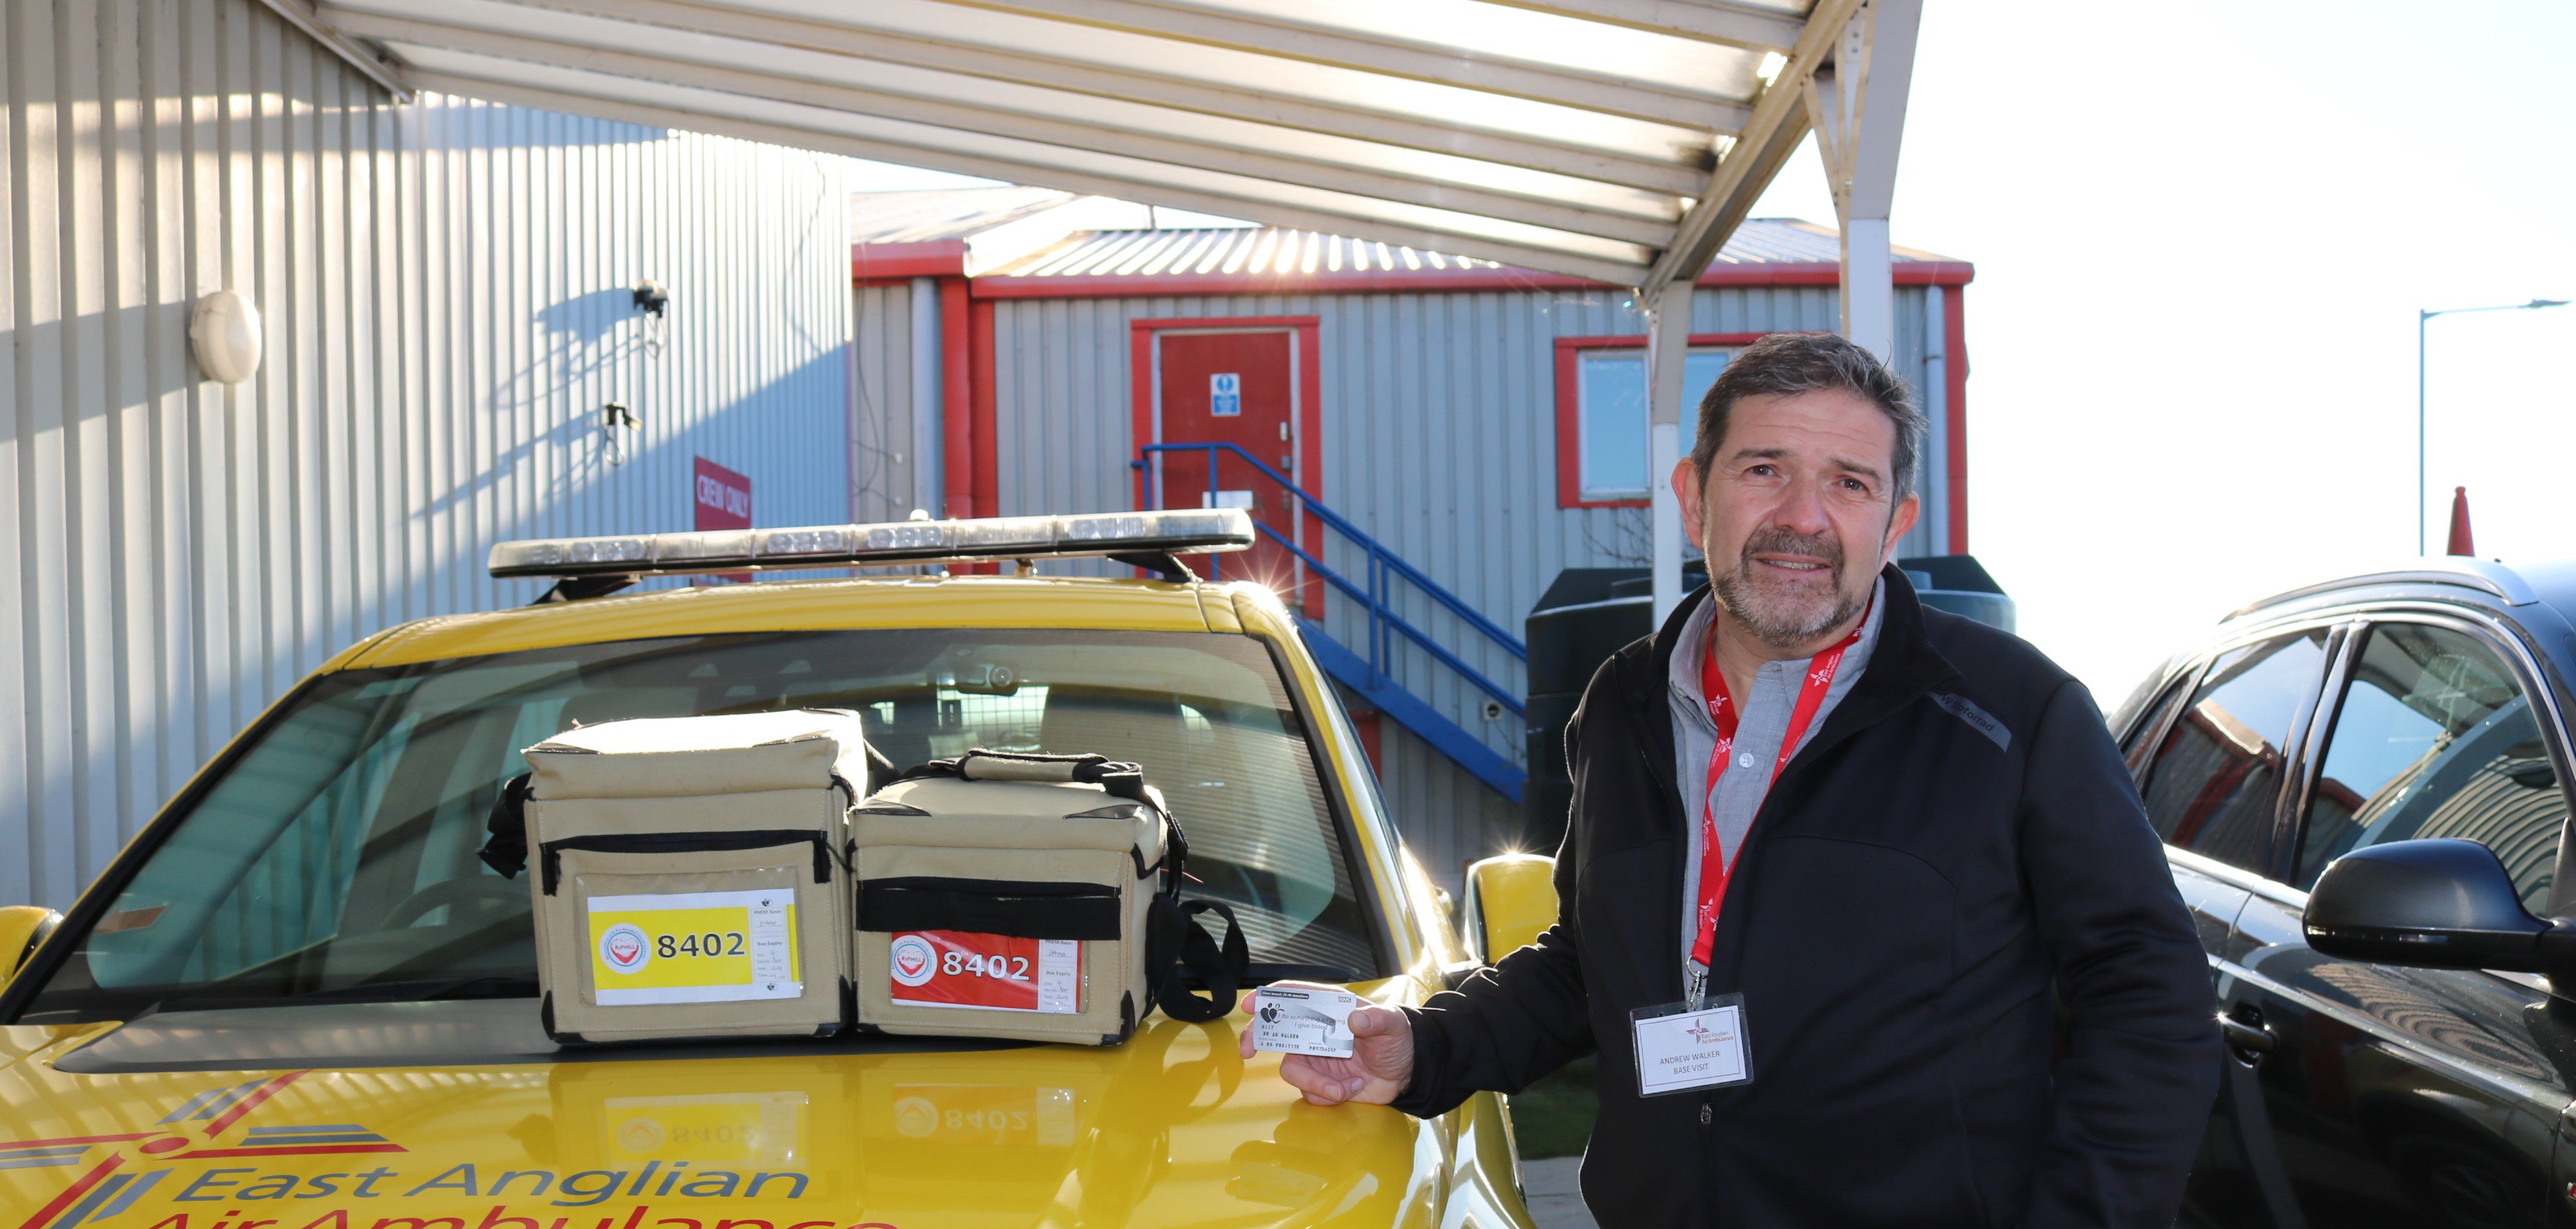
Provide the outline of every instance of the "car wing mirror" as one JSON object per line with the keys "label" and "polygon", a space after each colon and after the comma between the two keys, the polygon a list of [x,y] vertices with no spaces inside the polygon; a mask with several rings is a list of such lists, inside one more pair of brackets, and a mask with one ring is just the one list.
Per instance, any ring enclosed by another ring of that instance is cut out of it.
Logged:
{"label": "car wing mirror", "polygon": [[1467,868],[1464,938],[1477,964],[1491,964],[1510,952],[1531,943],[1558,919],[1558,901],[1553,882],[1554,858],[1532,854],[1508,854],[1476,861]]}
{"label": "car wing mirror", "polygon": [[0,985],[5,985],[25,965],[32,954],[57,927],[62,916],[59,912],[39,906],[0,907]]}
{"label": "car wing mirror", "polygon": [[2399,841],[2362,848],[2331,863],[2315,883],[2302,918],[2308,946],[2321,954],[2370,962],[2440,968],[2543,973],[2576,952],[2576,925],[2546,921],[2529,913],[2502,862],[2487,847],[2467,839],[2441,838]]}

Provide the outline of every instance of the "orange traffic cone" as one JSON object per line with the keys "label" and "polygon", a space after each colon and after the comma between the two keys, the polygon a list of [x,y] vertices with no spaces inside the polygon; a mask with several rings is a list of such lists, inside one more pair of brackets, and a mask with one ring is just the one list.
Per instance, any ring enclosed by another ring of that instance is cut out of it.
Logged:
{"label": "orange traffic cone", "polygon": [[2469,508],[2464,486],[2455,488],[2455,496],[2450,519],[2447,554],[2454,556],[2474,556]]}

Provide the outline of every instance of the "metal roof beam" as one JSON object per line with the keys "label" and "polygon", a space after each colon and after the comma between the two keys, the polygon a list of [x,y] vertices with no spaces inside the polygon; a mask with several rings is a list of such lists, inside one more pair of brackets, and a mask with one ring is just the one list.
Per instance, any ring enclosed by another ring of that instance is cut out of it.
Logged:
{"label": "metal roof beam", "polygon": [[1500,5],[1628,27],[1654,33],[1753,50],[1789,52],[1805,29],[1802,19],[1774,11],[1705,0],[1487,0]]}
{"label": "metal roof beam", "polygon": [[1682,220],[1672,245],[1660,253],[1640,287],[1641,301],[1648,301],[1673,282],[1695,280],[1802,139],[1810,120],[1806,98],[1806,83],[1832,54],[1847,22],[1865,0],[1819,0],[1789,61],[1756,103],[1751,120],[1733,146],[1720,160],[1705,189]]}
{"label": "metal roof beam", "polygon": [[713,134],[1162,205],[1487,260],[1615,285],[1634,285],[1646,266],[1398,223],[1372,217],[1152,181],[1087,172],[917,144],[909,144],[682,108],[414,68],[405,71],[415,88],[563,112]]}
{"label": "metal roof beam", "polygon": [[1167,163],[1496,218],[1657,248],[1671,242],[1673,224],[1522,196],[1180,138],[865,89],[861,87],[701,63],[338,8],[324,10],[336,27],[356,35],[671,83]]}
{"label": "metal roof beam", "polygon": [[357,44],[335,30],[318,16],[311,0],[262,0],[266,7],[391,93],[395,101],[406,104],[412,100],[412,89],[393,65],[387,63],[371,50]]}
{"label": "metal roof beam", "polygon": [[960,7],[1004,11],[1351,68],[1525,98],[1718,133],[1737,133],[1751,117],[1743,104],[1702,93],[1669,89],[1615,77],[1426,47],[1402,41],[1372,38],[1335,28],[1269,17],[1251,18],[1136,0],[937,0]]}
{"label": "metal roof beam", "polygon": [[1462,127],[1384,112],[1216,86],[865,28],[868,12],[862,5],[833,23],[711,7],[686,0],[504,0],[567,13],[626,21],[692,34],[729,37],[1017,83],[1456,156],[1675,196],[1689,196],[1705,184],[1707,161],[1695,167],[1497,131]]}

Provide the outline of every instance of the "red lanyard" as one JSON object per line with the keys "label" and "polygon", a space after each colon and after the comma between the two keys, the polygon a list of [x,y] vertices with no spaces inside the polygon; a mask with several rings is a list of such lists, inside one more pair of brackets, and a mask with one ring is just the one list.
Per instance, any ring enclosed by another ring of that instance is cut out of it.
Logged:
{"label": "red lanyard", "polygon": [[[1716,924],[1733,868],[1717,835],[1711,798],[1729,764],[1739,720],[1714,653],[1715,628],[1711,628],[1702,667],[1703,692],[1717,735],[1702,796],[1702,844],[1697,908],[1698,926],[1691,954],[1695,981],[1703,977],[1712,957]],[[1797,750],[1802,737],[1825,698],[1845,653],[1858,639],[1867,621],[1867,614],[1848,636],[1810,660],[1771,774],[1773,780]],[[1701,987],[1690,987],[1695,998]]]}

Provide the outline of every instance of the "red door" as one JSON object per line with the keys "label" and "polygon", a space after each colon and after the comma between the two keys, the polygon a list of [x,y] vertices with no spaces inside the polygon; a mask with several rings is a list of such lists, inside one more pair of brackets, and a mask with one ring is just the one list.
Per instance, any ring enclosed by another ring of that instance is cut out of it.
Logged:
{"label": "red door", "polygon": [[[1157,336],[1159,401],[1156,417],[1160,442],[1168,444],[1232,443],[1282,477],[1297,482],[1293,420],[1296,400],[1294,334],[1286,328],[1256,331],[1187,333],[1166,331]],[[1296,541],[1294,501],[1278,483],[1233,452],[1218,451],[1212,480],[1208,454],[1184,451],[1160,453],[1162,507],[1234,506],[1248,509],[1255,519],[1290,541]],[[1301,574],[1294,557],[1266,536],[1251,552],[1225,556],[1219,569],[1223,579],[1262,579],[1283,595],[1291,593]]]}

